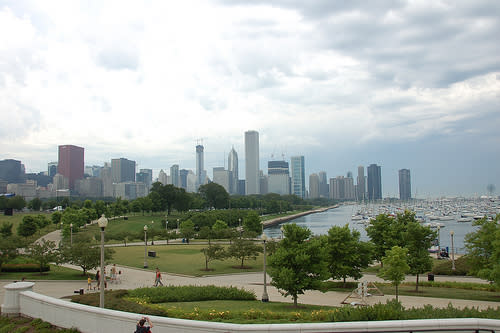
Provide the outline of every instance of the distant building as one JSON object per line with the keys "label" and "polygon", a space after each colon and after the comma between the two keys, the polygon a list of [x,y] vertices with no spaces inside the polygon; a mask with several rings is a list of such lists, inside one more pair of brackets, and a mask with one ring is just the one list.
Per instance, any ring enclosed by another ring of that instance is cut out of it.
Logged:
{"label": "distant building", "polygon": [[268,190],[268,176],[265,175],[261,169],[259,172],[259,182],[260,194],[264,194],[262,195],[269,193]]}
{"label": "distant building", "polygon": [[8,182],[3,180],[0,180],[0,194],[8,193],[7,192],[7,188]]}
{"label": "distant building", "polygon": [[305,186],[305,167],[304,156],[291,156],[292,190],[292,194],[296,195],[301,198],[305,198],[306,191]]}
{"label": "distant building", "polygon": [[314,199],[319,198],[320,196],[320,180],[318,174],[314,173],[309,176],[309,198]]}
{"label": "distant building", "polygon": [[136,174],[136,181],[144,183],[146,186],[147,193],[149,193],[149,189],[150,190],[152,185],[153,173],[152,169],[140,169],[139,173]]}
{"label": "distant building", "polygon": [[183,169],[182,168],[179,172],[180,176],[180,187],[186,190],[187,190],[187,176],[189,172],[189,170]]}
{"label": "distant building", "polygon": [[175,164],[170,167],[170,170],[171,184],[175,186],[176,187],[180,187],[181,183],[180,178],[180,174],[179,165],[177,164]]}
{"label": "distant building", "polygon": [[357,186],[357,200],[362,201],[366,199],[366,185],[364,171],[364,167],[362,166],[358,166]]}
{"label": "distant building", "polygon": [[327,175],[325,171],[321,171],[318,173],[319,179],[319,186],[320,190],[319,191],[320,197],[327,198],[329,197],[329,187],[328,182]]}
{"label": "distant building", "polygon": [[196,192],[197,190],[197,177],[193,171],[189,170],[186,178],[187,182],[187,186],[186,191],[189,192]]}
{"label": "distant building", "polygon": [[232,181],[231,172],[227,170],[224,169],[224,167],[214,167],[213,170],[213,182],[218,184],[224,187],[225,190],[229,193],[231,193],[232,187]]}
{"label": "distant building", "polygon": [[400,200],[407,200],[411,199],[411,185],[410,170],[408,169],[402,169],[400,170],[399,171],[399,188]]}
{"label": "distant building", "polygon": [[241,196],[245,195],[245,185],[246,181],[243,179],[239,179],[238,182],[238,195],[243,195]]}
{"label": "distant building", "polygon": [[167,185],[168,183],[168,179],[167,174],[162,170],[164,169],[161,169],[158,175],[158,182],[159,182],[164,185]]}
{"label": "distant building", "polygon": [[289,166],[288,162],[284,161],[268,161],[268,193],[274,193],[282,195],[290,195],[290,183]]}
{"label": "distant building", "polygon": [[54,190],[65,190],[69,189],[69,179],[61,174],[57,173],[53,178],[53,186]]}
{"label": "distant building", "polygon": [[48,165],[48,173],[47,173],[49,177],[54,177],[56,173],[57,175],[58,169],[57,170],[58,162],[49,162]]}
{"label": "distant building", "polygon": [[24,183],[23,176],[24,173],[22,169],[22,165],[20,161],[11,159],[0,160],[0,179],[8,182],[9,183]]}
{"label": "distant building", "polygon": [[197,177],[196,188],[197,190],[200,185],[205,185],[206,173],[204,169],[204,146],[200,144],[196,146],[196,175]]}
{"label": "distant building", "polygon": [[98,198],[103,197],[103,184],[102,179],[95,177],[89,177],[84,179],[78,180],[75,183],[75,189],[78,194],[83,197]]}
{"label": "distant building", "polygon": [[245,132],[245,175],[246,187],[245,193],[248,195],[261,193],[260,187],[259,162],[259,132],[252,130]]}
{"label": "distant building", "polygon": [[28,181],[27,183],[9,184],[7,186],[7,192],[9,193],[13,193],[19,196],[23,196],[26,201],[30,201],[36,197],[37,197],[37,193],[36,190],[37,186],[36,181]]}
{"label": "distant building", "polygon": [[136,170],[136,162],[123,158],[111,159],[111,168],[113,183],[131,182],[135,182]]}
{"label": "distant building", "polygon": [[233,147],[229,153],[228,158],[228,169],[231,173],[231,184],[232,182],[231,190],[230,194],[237,194],[238,192],[239,179],[238,162],[238,157],[237,153]]}
{"label": "distant building", "polygon": [[352,177],[337,176],[336,178],[330,178],[330,198],[337,200],[355,200],[355,193],[353,179]]}
{"label": "distant building", "polygon": [[99,178],[101,179],[102,185],[102,196],[108,198],[112,197],[114,196],[114,192],[112,174],[112,170],[110,166],[105,165],[101,170]]}
{"label": "distant building", "polygon": [[371,200],[378,200],[382,199],[381,173],[381,167],[375,164],[371,164],[367,169],[368,179],[368,199]]}
{"label": "distant building", "polygon": [[69,183],[69,189],[73,190],[75,185],[76,180],[84,178],[84,148],[72,145],[62,145],[58,147],[58,173],[62,175],[68,179]]}
{"label": "distant building", "polygon": [[144,183],[128,182],[124,182],[120,183],[113,183],[114,191],[114,197],[117,198],[119,197],[123,199],[129,200],[133,200],[142,197],[146,196],[146,186]]}

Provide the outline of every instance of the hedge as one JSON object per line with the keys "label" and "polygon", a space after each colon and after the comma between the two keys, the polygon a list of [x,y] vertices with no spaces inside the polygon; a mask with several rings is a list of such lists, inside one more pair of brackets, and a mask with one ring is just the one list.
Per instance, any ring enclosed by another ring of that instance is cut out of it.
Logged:
{"label": "hedge", "polygon": [[[32,263],[28,263],[26,264],[3,264],[1,267],[1,271],[4,272],[40,272],[40,265],[38,264]],[[51,266],[47,265],[42,267],[42,272],[45,272],[50,271],[50,267]]]}

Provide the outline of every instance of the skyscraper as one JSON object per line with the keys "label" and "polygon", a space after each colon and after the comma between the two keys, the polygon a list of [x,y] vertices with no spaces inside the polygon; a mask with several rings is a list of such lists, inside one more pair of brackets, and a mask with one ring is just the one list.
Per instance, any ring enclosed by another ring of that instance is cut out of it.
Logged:
{"label": "skyscraper", "polygon": [[224,187],[224,188],[229,194],[231,191],[231,185],[232,187],[231,180],[232,180],[230,171],[224,169],[224,167],[214,167],[213,170],[213,182],[220,185]]}
{"label": "skyscraper", "polygon": [[185,169],[181,169],[179,172],[180,176],[180,180],[181,184],[180,187],[186,190],[187,190],[187,178],[189,171],[190,170]]}
{"label": "skyscraper", "polygon": [[318,174],[314,173],[309,176],[309,198],[313,199],[318,198],[319,198],[320,194],[320,180]]}
{"label": "skyscraper", "polygon": [[196,147],[196,173],[197,181],[196,188],[197,188],[205,183],[205,173],[206,175],[204,168],[204,146],[200,144],[199,143]]}
{"label": "skyscraper", "polygon": [[48,176],[50,177],[54,177],[57,172],[57,162],[49,162],[48,165]]}
{"label": "skyscraper", "polygon": [[305,198],[305,167],[304,156],[292,156],[291,159],[292,186],[292,194],[296,195],[301,198]]}
{"label": "skyscraper", "polygon": [[232,189],[231,194],[237,194],[238,192],[238,182],[239,178],[238,169],[238,157],[237,153],[234,148],[233,146],[230,152],[229,151],[228,160],[228,169],[231,173],[231,177]]}
{"label": "skyscraper", "polygon": [[319,179],[320,193],[320,197],[327,198],[329,197],[329,187],[327,177],[327,175],[325,171],[321,171],[318,173]]}
{"label": "skyscraper", "polygon": [[382,199],[381,175],[381,167],[376,165],[377,164],[371,164],[371,165],[367,167],[368,181],[368,199],[371,200],[377,200]]}
{"label": "skyscraper", "polygon": [[290,185],[289,166],[288,162],[284,161],[268,161],[268,193],[276,193],[282,195],[286,195],[290,194]]}
{"label": "skyscraper", "polygon": [[172,185],[173,185],[176,187],[181,187],[179,167],[179,165],[175,164],[171,166],[170,171]]}
{"label": "skyscraper", "polygon": [[58,151],[58,173],[67,178],[70,189],[74,189],[75,184],[75,180],[79,179],[83,179],[84,175],[84,148],[72,145],[60,145]]}
{"label": "skyscraper", "polygon": [[125,158],[120,158],[118,159],[112,159],[111,162],[112,175],[113,183],[130,182],[135,182],[135,178],[136,174],[135,169],[136,169],[136,165],[135,161],[132,161]]}
{"label": "skyscraper", "polygon": [[400,200],[407,200],[411,199],[411,185],[410,170],[408,169],[402,169],[400,170],[399,171],[399,188]]}
{"label": "skyscraper", "polygon": [[245,155],[246,189],[245,193],[248,195],[253,194],[260,194],[259,155],[259,133],[256,131],[246,131],[245,134]]}
{"label": "skyscraper", "polygon": [[364,167],[362,166],[358,166],[357,186],[357,198],[359,201],[363,201],[365,198],[366,192],[366,188],[364,171]]}

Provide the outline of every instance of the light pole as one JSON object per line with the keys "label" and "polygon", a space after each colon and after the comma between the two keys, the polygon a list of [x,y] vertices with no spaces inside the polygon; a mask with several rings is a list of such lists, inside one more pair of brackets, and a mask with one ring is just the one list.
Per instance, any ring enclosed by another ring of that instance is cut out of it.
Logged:
{"label": "light pole", "polygon": [[263,243],[263,255],[264,275],[264,287],[262,297],[262,302],[267,302],[269,301],[269,297],[267,291],[267,284],[266,280],[267,276],[266,269],[266,242],[268,238],[264,233],[262,237]]}
{"label": "light pole", "polygon": [[72,231],[73,225],[71,222],[70,227],[70,244],[72,247]]}
{"label": "light pole", "polygon": [[179,230],[179,219],[177,219],[177,230]]}
{"label": "light pole", "polygon": [[241,228],[241,218],[238,219],[239,223],[239,227]]}
{"label": "light pole", "polygon": [[147,225],[144,225],[144,238],[145,246],[144,263],[144,268],[148,268],[147,259],[147,232],[148,228]]}
{"label": "light pole", "polygon": [[284,237],[284,227],[282,226],[280,227],[281,235],[282,240]]}
{"label": "light pole", "polygon": [[104,272],[104,235],[105,229],[108,223],[108,219],[106,218],[104,214],[102,214],[102,216],[97,220],[98,224],[101,229],[101,242],[100,263],[100,282],[99,280],[100,286],[100,307],[104,309],[104,290],[105,286],[104,279],[105,279]]}
{"label": "light pole", "polygon": [[451,243],[452,265],[452,270],[455,271],[456,269],[455,265],[454,250],[454,232],[452,229],[450,232],[451,239]]}
{"label": "light pole", "polygon": [[[153,232],[152,237],[151,245],[154,245],[154,234]],[[151,222],[152,224],[151,228],[155,227],[154,226],[154,221]]]}
{"label": "light pole", "polygon": [[166,220],[166,242],[168,246],[169,237],[168,232],[168,220]]}
{"label": "light pole", "polygon": [[60,224],[61,228],[61,232],[63,228],[63,223],[62,220]]}

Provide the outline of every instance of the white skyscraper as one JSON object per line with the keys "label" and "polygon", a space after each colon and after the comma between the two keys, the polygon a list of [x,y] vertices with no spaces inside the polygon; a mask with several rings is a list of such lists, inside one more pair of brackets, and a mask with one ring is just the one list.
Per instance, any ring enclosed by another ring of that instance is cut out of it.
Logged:
{"label": "white skyscraper", "polygon": [[259,157],[259,135],[257,131],[246,131],[245,134],[245,157],[246,189],[245,193],[248,195],[253,194],[260,194]]}
{"label": "white skyscraper", "polygon": [[238,157],[237,153],[233,147],[229,153],[228,158],[228,169],[231,173],[232,190],[232,194],[238,193],[238,183],[239,179],[238,170]]}
{"label": "white skyscraper", "polygon": [[205,183],[205,177],[206,173],[204,169],[204,149],[203,145],[199,144],[196,147],[196,173],[197,181],[196,188],[197,188]]}

